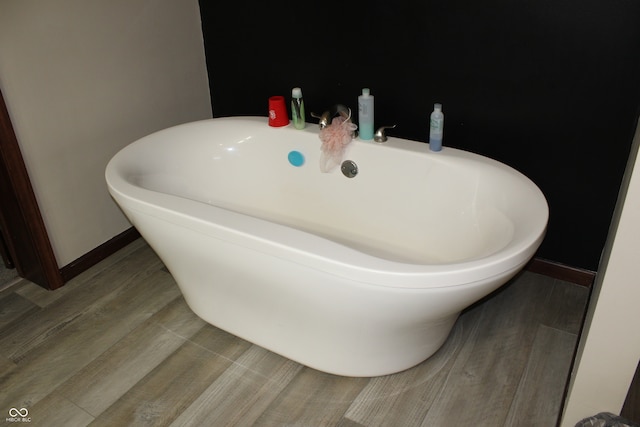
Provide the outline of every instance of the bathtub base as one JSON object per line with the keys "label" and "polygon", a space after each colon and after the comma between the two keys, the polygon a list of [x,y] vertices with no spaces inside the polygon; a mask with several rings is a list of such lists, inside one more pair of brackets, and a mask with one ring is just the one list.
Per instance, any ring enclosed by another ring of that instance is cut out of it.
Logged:
{"label": "bathtub base", "polygon": [[[450,334],[458,315],[451,316],[437,324],[423,326],[425,330],[418,342],[402,342],[403,348],[394,347],[393,339],[383,334],[369,334],[368,342],[359,338],[351,331],[345,333],[345,329],[336,330],[326,329],[321,334],[314,334],[312,330],[305,336],[301,336],[298,325],[286,329],[282,327],[279,331],[267,330],[258,331],[255,327],[243,330],[240,325],[208,319],[207,312],[201,315],[194,311],[200,317],[208,323],[259,346],[306,366],[330,374],[352,377],[374,377],[397,373],[411,368],[426,360],[440,349]],[[332,332],[338,339],[327,339]],[[376,339],[371,335],[379,335]]]}
{"label": "bathtub base", "polygon": [[362,283],[303,266],[294,262],[213,238],[199,231],[175,227],[169,223],[150,216],[136,227],[161,258],[175,279],[191,309],[205,321],[230,333],[276,353],[317,370],[337,375],[356,377],[371,377],[396,373],[417,365],[435,353],[445,342],[461,310],[506,282],[517,270],[481,283],[451,287],[420,289],[393,288]]}

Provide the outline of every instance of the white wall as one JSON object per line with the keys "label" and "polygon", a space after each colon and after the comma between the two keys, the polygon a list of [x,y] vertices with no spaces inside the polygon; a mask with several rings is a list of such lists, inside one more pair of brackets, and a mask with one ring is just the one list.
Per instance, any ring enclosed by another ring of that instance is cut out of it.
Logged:
{"label": "white wall", "polygon": [[199,10],[197,0],[1,0],[0,5],[0,84],[59,266],[64,266],[128,228],[129,224],[109,196],[104,179],[104,169],[110,158],[122,147],[148,133],[179,123],[212,117]]}
{"label": "white wall", "polygon": [[640,323],[640,277],[638,273],[640,258],[640,164],[638,158],[638,147],[640,143],[640,125],[636,131],[633,148],[614,217],[594,288],[594,293],[590,304],[566,403],[561,427],[572,427],[582,419],[603,412],[620,413],[640,357],[640,335],[637,328]]}

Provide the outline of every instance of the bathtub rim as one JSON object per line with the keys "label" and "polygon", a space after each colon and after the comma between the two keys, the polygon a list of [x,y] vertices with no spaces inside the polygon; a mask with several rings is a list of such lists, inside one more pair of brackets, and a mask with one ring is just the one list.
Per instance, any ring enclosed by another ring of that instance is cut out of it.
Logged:
{"label": "bathtub rim", "polygon": [[[112,194],[121,205],[134,224],[138,221],[137,215],[150,215],[174,225],[205,234],[210,238],[217,239],[276,257],[287,259],[305,266],[362,283],[393,288],[425,289],[469,285],[503,275],[508,271],[519,270],[531,259],[544,236],[544,230],[530,247],[522,247],[507,257],[496,254],[474,260],[455,263],[419,265],[387,260],[370,255],[307,232],[187,199],[169,200],[191,211],[190,215],[131,198],[114,189]],[[156,193],[160,198],[179,199],[175,196]],[[194,215],[196,210],[200,215]]]}

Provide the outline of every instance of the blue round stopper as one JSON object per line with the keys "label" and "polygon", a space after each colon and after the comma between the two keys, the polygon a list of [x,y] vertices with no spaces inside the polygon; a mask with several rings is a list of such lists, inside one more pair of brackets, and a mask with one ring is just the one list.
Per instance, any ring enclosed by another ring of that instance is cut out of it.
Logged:
{"label": "blue round stopper", "polygon": [[296,167],[299,167],[303,165],[305,160],[303,154],[298,151],[293,150],[295,151],[290,151],[288,154],[288,160],[290,164]]}

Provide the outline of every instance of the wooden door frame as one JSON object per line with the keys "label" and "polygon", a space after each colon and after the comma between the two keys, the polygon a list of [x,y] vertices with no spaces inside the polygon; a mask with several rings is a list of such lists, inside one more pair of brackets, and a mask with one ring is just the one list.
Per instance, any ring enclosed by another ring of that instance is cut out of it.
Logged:
{"label": "wooden door frame", "polygon": [[10,254],[20,276],[25,278],[51,291],[64,285],[63,277],[57,263],[37,202],[1,90],[0,93],[0,226]]}

